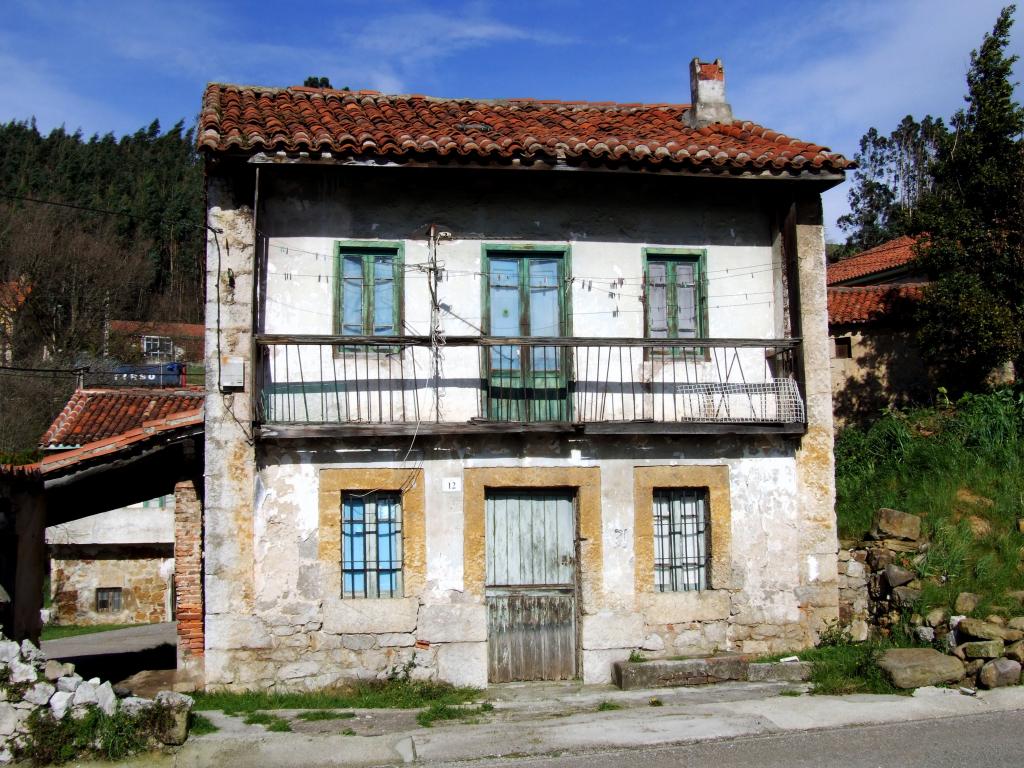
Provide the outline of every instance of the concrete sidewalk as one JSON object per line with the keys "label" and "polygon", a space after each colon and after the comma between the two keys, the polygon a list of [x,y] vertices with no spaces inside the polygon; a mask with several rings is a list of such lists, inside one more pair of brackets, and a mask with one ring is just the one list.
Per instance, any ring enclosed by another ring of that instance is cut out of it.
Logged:
{"label": "concrete sidewalk", "polygon": [[[598,750],[623,749],[698,742],[859,725],[921,721],[1024,709],[1024,687],[1004,688],[968,697],[953,689],[921,688],[912,696],[778,696],[785,685],[738,683],[697,688],[622,692],[605,687],[503,686],[490,689],[485,696],[496,706],[493,712],[476,717],[476,723],[449,722],[422,729],[415,724],[414,713],[356,711],[357,718],[315,723],[293,723],[304,732],[274,733],[218,712],[205,714],[222,729],[214,734],[191,738],[174,756],[166,757],[166,765],[220,768],[225,765],[268,766],[346,766],[397,765],[410,762],[438,764],[491,757],[575,754]],[[624,707],[614,711],[597,711],[604,700]],[[376,735],[341,735],[351,726],[352,731]],[[651,698],[661,699],[663,706],[650,706]]]}

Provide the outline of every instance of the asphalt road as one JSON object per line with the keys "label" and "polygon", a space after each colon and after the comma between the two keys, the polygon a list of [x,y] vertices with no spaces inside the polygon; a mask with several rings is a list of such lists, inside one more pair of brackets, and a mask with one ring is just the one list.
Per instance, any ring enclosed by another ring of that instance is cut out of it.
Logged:
{"label": "asphalt road", "polygon": [[[710,766],[714,768],[818,768],[822,766],[841,766],[847,768],[996,768],[1024,766],[1024,711],[1018,711],[925,721],[803,732],[711,742],[682,746],[670,746],[550,757],[471,761],[475,768],[505,767],[532,768],[555,766],[562,768],[615,768],[619,766],[642,766],[646,768],[679,768],[683,766]],[[457,765],[452,763],[423,763],[428,766]]]}

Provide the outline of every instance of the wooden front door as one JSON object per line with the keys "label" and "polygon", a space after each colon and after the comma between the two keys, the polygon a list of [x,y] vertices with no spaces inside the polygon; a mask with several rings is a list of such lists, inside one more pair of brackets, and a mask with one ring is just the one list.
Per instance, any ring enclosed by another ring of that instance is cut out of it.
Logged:
{"label": "wooden front door", "polygon": [[488,490],[486,498],[486,601],[488,612],[489,681],[494,683],[533,680],[566,680],[576,677],[576,522],[574,492],[564,489]]}
{"label": "wooden front door", "polygon": [[[488,262],[488,303],[487,330],[491,336],[562,337],[565,333],[565,300],[566,288],[564,259],[556,253],[532,253],[528,255],[491,255]],[[567,368],[567,351],[564,347],[510,345],[485,348],[487,373],[487,414],[489,419],[501,421],[565,421],[569,419]]]}

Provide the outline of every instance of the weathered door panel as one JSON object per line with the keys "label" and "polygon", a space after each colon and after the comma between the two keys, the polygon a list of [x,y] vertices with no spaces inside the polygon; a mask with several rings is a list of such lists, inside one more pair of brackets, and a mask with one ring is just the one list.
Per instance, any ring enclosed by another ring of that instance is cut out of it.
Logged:
{"label": "weathered door panel", "polygon": [[486,600],[488,608],[489,678],[491,682],[571,679],[576,675],[575,524],[574,497],[572,492],[560,489],[488,491],[486,502]]}

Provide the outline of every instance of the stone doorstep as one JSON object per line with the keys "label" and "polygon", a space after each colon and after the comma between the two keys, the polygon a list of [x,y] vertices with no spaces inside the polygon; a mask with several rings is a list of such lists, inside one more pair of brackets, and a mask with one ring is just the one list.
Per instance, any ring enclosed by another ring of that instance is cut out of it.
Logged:
{"label": "stone doorstep", "polygon": [[756,663],[756,654],[721,654],[712,656],[669,660],[651,660],[642,662],[616,661],[613,668],[613,682],[622,690],[703,685],[734,681],[779,682],[801,682],[810,678],[810,663],[800,662]]}

